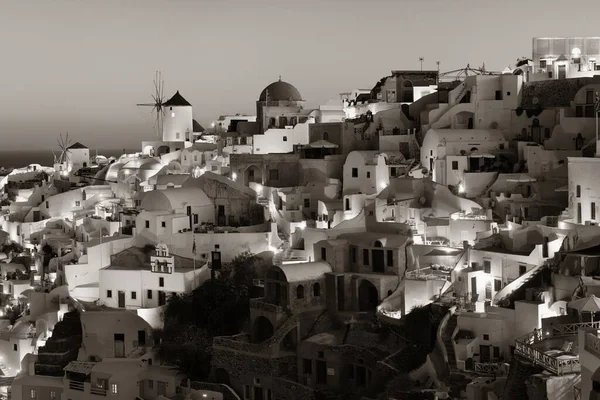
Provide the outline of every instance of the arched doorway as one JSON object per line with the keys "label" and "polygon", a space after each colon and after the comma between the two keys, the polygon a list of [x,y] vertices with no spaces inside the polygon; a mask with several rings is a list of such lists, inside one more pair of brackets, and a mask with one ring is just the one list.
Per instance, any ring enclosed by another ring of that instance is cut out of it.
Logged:
{"label": "arched doorway", "polygon": [[375,311],[379,303],[379,296],[377,288],[369,281],[365,279],[360,282],[359,287],[358,293],[359,311],[364,312],[370,312]]}
{"label": "arched doorway", "polygon": [[273,326],[267,318],[263,316],[259,316],[254,320],[253,327],[253,337],[255,343],[261,343],[273,336],[274,330]]}
{"label": "arched doorway", "polygon": [[215,371],[215,378],[217,383],[226,385],[230,386],[230,380],[228,372],[225,369],[221,368],[217,368]]}
{"label": "arched doorway", "polygon": [[411,103],[414,101],[414,97],[413,84],[410,80],[405,80],[402,82],[401,101],[404,103]]}
{"label": "arched doorway", "polygon": [[170,152],[170,150],[169,146],[164,145],[159,147],[158,148],[156,152],[156,156],[161,156]]}
{"label": "arched doorway", "polygon": [[248,184],[252,182],[257,183],[262,183],[262,172],[260,168],[255,165],[250,165],[245,171],[244,176],[245,174],[245,182]]}

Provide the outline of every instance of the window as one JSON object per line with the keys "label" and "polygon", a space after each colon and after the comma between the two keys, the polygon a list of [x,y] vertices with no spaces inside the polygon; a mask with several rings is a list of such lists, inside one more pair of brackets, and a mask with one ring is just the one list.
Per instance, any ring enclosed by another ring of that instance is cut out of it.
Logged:
{"label": "window", "polygon": [[576,197],[579,198],[581,197],[581,187],[582,186],[578,185],[576,187]]}
{"label": "window", "polygon": [[591,219],[594,220],[596,219],[596,209],[595,202],[592,202],[591,205]]}
{"label": "window", "polygon": [[489,341],[489,334],[483,334],[483,340],[488,341]]}
{"label": "window", "polygon": [[510,96],[511,94],[511,92],[509,91],[505,93],[508,95],[506,96]]}
{"label": "window", "polygon": [[500,358],[500,348],[498,346],[494,346],[493,349],[493,358],[496,359]]}
{"label": "window", "polygon": [[283,136],[283,140],[285,143],[288,139],[287,136]]}
{"label": "window", "polygon": [[18,346],[15,342],[15,344],[13,344],[13,349],[14,351],[18,351]]}
{"label": "window", "polygon": [[198,214],[193,214],[193,222],[194,224],[198,224],[199,220]]}
{"label": "window", "polygon": [[159,277],[159,287],[164,287],[164,277]]}
{"label": "window", "polygon": [[371,171],[367,171],[366,173],[366,177],[369,178],[370,178],[371,173],[369,172]]}
{"label": "window", "polygon": [[305,198],[304,201],[304,208],[310,208],[310,200],[309,198]]}
{"label": "window", "polygon": [[52,390],[50,392],[50,399],[56,399],[56,391]]}
{"label": "window", "polygon": [[154,380],[148,380],[148,388],[152,390],[154,386]]}
{"label": "window", "polygon": [[108,298],[112,298],[112,290],[107,290],[106,293],[106,297]]}
{"label": "window", "polygon": [[161,227],[165,228],[166,226],[166,221],[162,221],[161,223]]}
{"label": "window", "polygon": [[310,359],[303,359],[303,373],[306,374],[312,374],[312,360]]}
{"label": "window", "polygon": [[316,282],[313,286],[313,296],[315,297],[319,297],[320,295],[320,283]]}
{"label": "window", "polygon": [[271,180],[275,180],[275,181],[279,180],[279,170],[275,169],[270,169],[269,172],[269,179]]}
{"label": "window", "polygon": [[453,171],[457,171],[458,169],[458,161],[452,161],[452,169]]}
{"label": "window", "polygon": [[145,224],[146,229],[149,229],[150,227],[150,222],[151,221],[147,220],[146,219]]}
{"label": "window", "polygon": [[498,100],[502,100],[502,91],[498,90],[495,93],[495,99]]}
{"label": "window", "polygon": [[367,249],[363,249],[363,265],[368,266],[369,264],[369,250]]}
{"label": "window", "polygon": [[351,246],[350,249],[350,253],[351,261],[352,263],[356,263],[357,253],[357,248],[355,246]]}
{"label": "window", "polygon": [[112,383],[111,386],[111,393],[114,394],[118,394],[118,385],[116,383]]}
{"label": "window", "polygon": [[176,139],[180,139],[180,132],[176,132]]}
{"label": "window", "polygon": [[489,260],[483,260],[484,272],[489,274],[490,272],[491,274],[491,261]]}
{"label": "window", "polygon": [[350,200],[351,199],[347,198],[345,200],[345,209],[346,211],[351,210],[351,207]]}
{"label": "window", "polygon": [[519,276],[521,276],[526,273],[527,268],[526,267],[525,265],[519,265]]}
{"label": "window", "polygon": [[297,299],[304,299],[304,286],[302,285],[298,285],[296,289],[296,295]]}
{"label": "window", "polygon": [[80,201],[75,201],[75,206],[78,207],[82,204],[81,203]]}
{"label": "window", "polygon": [[152,299],[153,293],[153,291],[151,290],[147,290],[147,297],[148,299]]}
{"label": "window", "polygon": [[352,173],[352,177],[354,178],[358,177],[358,168],[352,168],[351,173]]}
{"label": "window", "polygon": [[325,261],[327,260],[327,249],[324,247],[322,247],[321,250],[321,259]]}
{"label": "window", "polygon": [[393,265],[393,251],[391,250],[387,250],[387,265],[388,267],[392,267]]}
{"label": "window", "polygon": [[198,155],[194,155],[194,162],[197,162],[198,161],[197,156]]}
{"label": "window", "polygon": [[540,64],[539,65],[541,69],[543,69],[547,67],[547,60],[540,60]]}
{"label": "window", "polygon": [[30,398],[32,399],[36,399],[37,397],[37,393],[36,389],[31,389],[30,392]]}
{"label": "window", "polygon": [[173,118],[175,117],[175,113],[173,111],[171,114],[172,119]]}
{"label": "window", "polygon": [[134,300],[137,298],[137,293],[134,291],[132,291],[131,294],[131,299]]}
{"label": "window", "polygon": [[498,292],[499,291],[502,289],[502,281],[499,279],[495,279],[494,282],[494,291]]}
{"label": "window", "polygon": [[49,201],[47,201],[45,202],[46,208],[49,208]]}

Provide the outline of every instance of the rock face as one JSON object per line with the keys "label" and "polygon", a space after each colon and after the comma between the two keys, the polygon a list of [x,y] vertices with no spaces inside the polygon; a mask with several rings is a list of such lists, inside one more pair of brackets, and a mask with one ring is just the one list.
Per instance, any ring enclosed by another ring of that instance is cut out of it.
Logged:
{"label": "rock face", "polygon": [[561,376],[557,376],[542,374],[531,375],[525,383],[527,388],[527,392],[529,400],[571,400],[575,398],[574,385],[578,383],[581,379],[580,374],[572,374]]}
{"label": "rock face", "polygon": [[36,375],[56,376],[64,376],[63,368],[70,362],[76,360],[81,345],[82,335],[82,329],[78,311],[71,311],[63,315],[63,320],[57,323],[54,328],[52,337],[48,339],[45,346],[41,347],[38,351],[38,359],[35,365],[35,371]]}
{"label": "rock face", "polygon": [[528,392],[526,382],[532,375],[542,373],[543,369],[528,362],[517,356],[515,356],[511,363],[502,398],[504,400],[529,400]]}

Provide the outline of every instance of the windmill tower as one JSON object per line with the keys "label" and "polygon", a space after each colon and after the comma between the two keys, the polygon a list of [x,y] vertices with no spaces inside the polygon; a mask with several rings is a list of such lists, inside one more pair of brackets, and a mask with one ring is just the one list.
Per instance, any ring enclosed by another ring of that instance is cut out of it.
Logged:
{"label": "windmill tower", "polygon": [[54,168],[61,176],[65,176],[69,174],[68,167],[68,153],[70,152],[69,148],[72,143],[68,133],[64,134],[66,135],[61,134],[57,140],[60,151],[56,153],[52,151],[54,158]]}
{"label": "windmill tower", "polygon": [[144,107],[152,107],[150,112],[155,113],[155,126],[157,130],[157,135],[160,141],[162,134],[163,128],[164,112],[164,82],[162,79],[162,73],[158,70],[155,77],[154,82],[155,93],[151,95],[153,103],[147,103],[137,104],[137,106]]}

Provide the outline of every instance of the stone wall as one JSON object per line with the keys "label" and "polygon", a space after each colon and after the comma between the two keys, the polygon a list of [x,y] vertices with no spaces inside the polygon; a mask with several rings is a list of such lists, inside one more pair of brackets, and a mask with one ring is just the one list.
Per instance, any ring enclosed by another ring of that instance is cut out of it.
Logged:
{"label": "stone wall", "polygon": [[552,107],[569,107],[571,101],[573,101],[578,91],[585,86],[593,83],[594,78],[578,78],[576,79],[570,79],[550,80],[524,83],[523,88],[523,94],[521,106],[522,109],[542,109]]}

